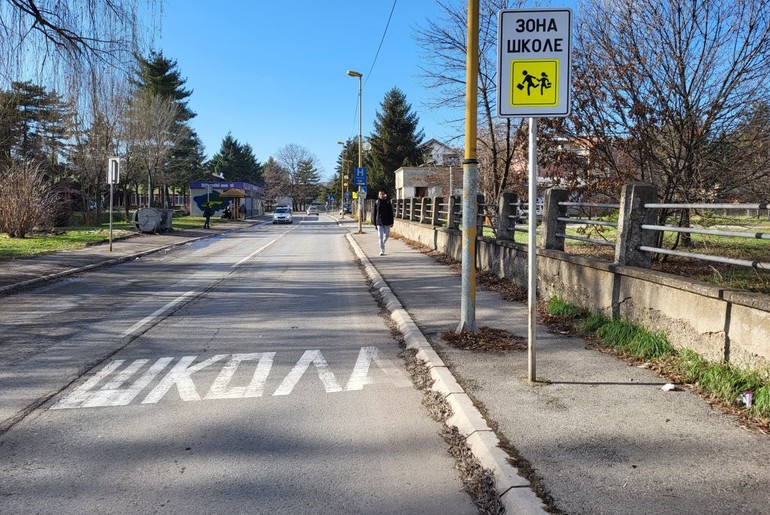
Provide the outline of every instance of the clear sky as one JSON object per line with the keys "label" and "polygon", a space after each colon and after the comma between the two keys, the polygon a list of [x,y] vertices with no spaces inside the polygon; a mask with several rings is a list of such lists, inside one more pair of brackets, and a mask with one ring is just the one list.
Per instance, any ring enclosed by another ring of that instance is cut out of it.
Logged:
{"label": "clear sky", "polygon": [[286,144],[300,144],[317,156],[322,178],[332,178],[341,147],[336,142],[358,136],[358,79],[346,75],[347,69],[364,73],[363,108],[363,137],[372,132],[374,118],[387,91],[396,86],[401,89],[417,114],[426,139],[434,138],[442,140],[456,133],[442,122],[463,114],[431,111],[424,104],[432,93],[420,85],[419,51],[414,38],[414,27],[425,24],[426,18],[440,16],[440,10],[433,0],[398,0],[383,44],[373,70],[369,73],[393,5],[393,0],[221,0],[166,0],[163,15],[162,35],[157,45],[166,57],[175,60],[188,89],[194,90],[188,105],[198,115],[190,122],[203,141],[208,158],[216,153],[228,131],[239,141],[251,145],[258,160],[263,162]]}

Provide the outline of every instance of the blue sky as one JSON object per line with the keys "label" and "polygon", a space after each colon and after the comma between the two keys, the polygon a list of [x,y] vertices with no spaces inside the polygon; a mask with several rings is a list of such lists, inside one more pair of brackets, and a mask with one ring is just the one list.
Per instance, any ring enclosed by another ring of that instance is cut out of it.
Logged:
{"label": "blue sky", "polygon": [[431,93],[420,85],[418,48],[414,39],[414,28],[441,14],[433,0],[399,0],[372,73],[368,75],[393,5],[392,0],[337,0],[329,1],[287,0],[234,0],[215,2],[208,0],[166,0],[163,15],[162,34],[158,44],[165,56],[175,60],[188,89],[194,90],[188,104],[198,115],[191,123],[202,139],[209,157],[218,151],[222,140],[229,131],[239,142],[251,144],[257,159],[263,162],[286,144],[300,144],[317,156],[323,178],[332,178],[340,147],[336,141],[358,136],[358,79],[345,75],[348,69],[364,73],[363,112],[363,135],[371,133],[375,114],[387,91],[396,86],[401,89],[417,114],[426,137],[441,140],[455,133],[442,122],[459,114],[431,111],[424,105]]}

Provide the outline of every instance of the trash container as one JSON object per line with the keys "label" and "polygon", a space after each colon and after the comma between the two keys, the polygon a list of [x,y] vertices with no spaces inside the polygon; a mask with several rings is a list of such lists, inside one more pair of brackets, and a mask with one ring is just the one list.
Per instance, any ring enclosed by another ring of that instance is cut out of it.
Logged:
{"label": "trash container", "polygon": [[146,233],[156,233],[171,230],[172,226],[173,210],[169,209],[147,208],[141,208],[134,212],[133,221],[135,227],[138,231]]}

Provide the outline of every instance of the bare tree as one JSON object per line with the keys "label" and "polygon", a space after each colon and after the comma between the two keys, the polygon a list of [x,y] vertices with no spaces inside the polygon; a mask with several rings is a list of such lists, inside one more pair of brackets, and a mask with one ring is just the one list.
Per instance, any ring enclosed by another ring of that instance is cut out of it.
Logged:
{"label": "bare tree", "polygon": [[149,32],[143,24],[159,18],[158,0],[8,0],[0,4],[0,54],[3,60],[0,76],[13,77],[34,63],[41,69],[64,71],[68,73],[79,72],[87,68],[89,64],[99,61],[115,66],[128,64],[144,36]]}
{"label": "bare tree", "polygon": [[[496,93],[496,46],[497,14],[500,9],[520,7],[524,1],[480,0],[479,42],[479,73],[478,94],[479,118],[478,147],[480,183],[478,190],[488,198],[496,198],[510,187],[516,164],[526,157],[527,127],[523,119],[497,118]],[[467,36],[467,2],[459,0],[437,0],[438,5],[444,13],[444,17],[426,20],[424,26],[417,29],[416,40],[423,50],[422,57],[425,63],[420,66],[427,86],[437,93],[430,107],[447,107],[464,108]],[[448,121],[457,127],[459,138],[463,133],[463,118]]]}
{"label": "bare tree", "polygon": [[129,101],[126,117],[127,124],[126,131],[126,160],[130,162],[129,169],[141,170],[147,180],[147,206],[150,207],[150,198],[154,184],[164,184],[169,158],[174,147],[183,136],[179,130],[175,130],[179,107],[173,100],[141,91]]}
{"label": "bare tree", "polygon": [[305,187],[304,172],[309,168],[317,168],[317,157],[310,152],[307,148],[297,144],[287,144],[278,151],[276,157],[278,162],[288,175],[290,186],[290,193],[294,200],[294,209],[299,209],[299,202],[305,202],[304,196]]}
{"label": "bare tree", "polygon": [[[607,175],[617,178],[617,185],[632,176],[656,184],[665,202],[692,202],[726,195],[748,182],[762,179],[768,172],[767,151],[760,155],[756,138],[763,137],[767,147],[767,131],[757,131],[751,136],[742,128],[751,117],[757,101],[767,103],[770,48],[770,2],[766,0],[586,0],[581,7],[581,23],[576,33],[573,122],[574,135],[588,136],[594,142],[593,151]],[[683,211],[684,224],[690,211]]]}
{"label": "bare tree", "polygon": [[291,196],[291,182],[288,172],[273,157],[269,157],[265,163],[263,173],[265,188],[264,196],[271,204],[276,198],[280,197]]}

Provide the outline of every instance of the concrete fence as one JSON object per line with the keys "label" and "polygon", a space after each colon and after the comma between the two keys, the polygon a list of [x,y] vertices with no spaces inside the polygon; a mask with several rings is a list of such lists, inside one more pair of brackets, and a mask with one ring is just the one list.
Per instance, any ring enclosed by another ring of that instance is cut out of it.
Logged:
{"label": "concrete fence", "polygon": [[[559,202],[565,193],[561,189],[547,193],[544,209],[541,247],[537,249],[538,277],[538,295],[544,298],[557,296],[566,301],[606,316],[639,324],[654,332],[663,332],[674,346],[691,349],[709,359],[754,368],[770,365],[770,296],[723,287],[647,269],[650,263],[649,254],[638,250],[650,233],[641,229],[650,213],[642,208],[655,194],[649,185],[634,184],[625,186],[621,200],[614,263],[584,256],[571,255],[563,251],[563,239],[551,237],[563,231]],[[494,273],[524,287],[527,283],[527,246],[518,244],[498,230],[498,238],[477,237],[476,269]],[[396,218],[394,233],[460,260],[463,235],[459,228],[436,224],[435,214],[441,202],[434,199],[433,217],[417,217],[412,199],[408,219]]]}

